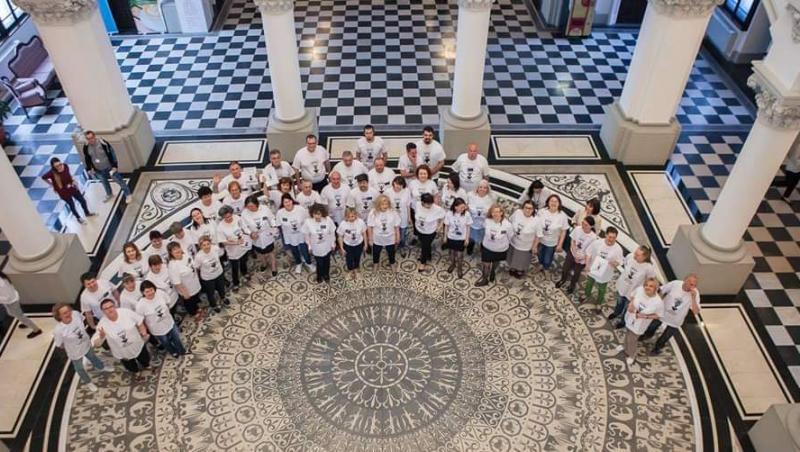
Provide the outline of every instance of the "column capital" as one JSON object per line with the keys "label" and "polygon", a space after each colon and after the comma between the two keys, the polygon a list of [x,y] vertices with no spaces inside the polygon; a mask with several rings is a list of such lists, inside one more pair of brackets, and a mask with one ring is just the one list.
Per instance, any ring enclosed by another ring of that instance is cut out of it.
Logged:
{"label": "column capital", "polygon": [[781,91],[765,72],[763,65],[754,64],[754,73],[747,79],[747,84],[755,93],[755,98],[758,109],[758,117],[763,119],[770,125],[777,128],[786,129],[800,129],[800,96],[784,95]]}
{"label": "column capital", "polygon": [[279,14],[287,12],[293,11],[294,7],[294,0],[254,0],[256,6],[258,6],[262,14]]}
{"label": "column capital", "polygon": [[658,11],[667,15],[675,17],[691,17],[702,16],[711,12],[717,5],[721,4],[723,0],[649,0],[649,5],[653,7]]}
{"label": "column capital", "polygon": [[789,14],[791,22],[792,28],[792,40],[796,43],[800,43],[800,9],[792,4],[788,2],[786,8]]}
{"label": "column capital", "polygon": [[70,23],[87,16],[97,8],[97,4],[96,0],[15,0],[15,4],[32,16],[32,18],[38,22],[45,23]]}
{"label": "column capital", "polygon": [[459,7],[475,11],[483,11],[490,10],[492,5],[496,0],[458,0]]}

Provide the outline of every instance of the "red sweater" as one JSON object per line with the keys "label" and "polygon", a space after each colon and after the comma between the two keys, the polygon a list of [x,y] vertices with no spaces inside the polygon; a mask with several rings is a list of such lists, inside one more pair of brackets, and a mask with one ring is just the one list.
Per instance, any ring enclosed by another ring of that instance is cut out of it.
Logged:
{"label": "red sweater", "polygon": [[[69,168],[65,163],[63,172],[57,173],[52,169],[43,175],[42,179],[52,183],[54,189],[61,199],[70,199],[78,190],[72,177],[69,170]],[[60,184],[56,179],[60,179]]]}

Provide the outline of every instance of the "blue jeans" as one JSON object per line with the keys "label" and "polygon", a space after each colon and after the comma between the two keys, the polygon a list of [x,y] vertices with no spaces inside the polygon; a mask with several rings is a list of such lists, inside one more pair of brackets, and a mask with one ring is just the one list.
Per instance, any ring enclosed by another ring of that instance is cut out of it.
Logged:
{"label": "blue jeans", "polygon": [[613,312],[614,317],[620,319],[620,323],[624,323],[624,318],[622,317],[627,307],[629,300],[625,297],[619,294],[616,305]]}
{"label": "blue jeans", "polygon": [[[82,383],[87,384],[91,382],[91,379],[85,369],[83,365],[82,358],[75,360],[71,360],[72,365],[75,371]],[[91,362],[95,369],[102,370],[104,366],[103,362],[97,357],[92,348],[90,348],[86,354],[85,357]]]}
{"label": "blue jeans", "polygon": [[470,241],[471,241],[476,244],[481,244],[485,233],[485,229],[481,228],[482,229],[470,228]]}
{"label": "blue jeans", "polygon": [[176,323],[171,330],[164,335],[156,337],[161,345],[170,353],[174,355],[183,355],[187,353],[182,342],[178,328]]}
{"label": "blue jeans", "polygon": [[113,179],[120,187],[122,192],[126,197],[131,195],[130,190],[120,174],[119,171],[116,171],[112,174],[110,169],[106,170],[95,170],[96,177],[101,183],[107,196],[112,196],[112,191],[109,179]]}
{"label": "blue jeans", "polygon": [[545,269],[549,269],[552,264],[554,257],[556,247],[546,246],[540,243],[538,253],[539,262]]}
{"label": "blue jeans", "polygon": [[311,263],[311,258],[309,254],[309,250],[306,243],[302,243],[298,245],[285,245],[291,252],[295,262],[295,265],[299,265],[303,263],[310,265]]}
{"label": "blue jeans", "polygon": [[408,227],[405,228],[400,228],[400,241],[398,245],[398,249],[401,249],[405,247],[407,238],[406,239]]}

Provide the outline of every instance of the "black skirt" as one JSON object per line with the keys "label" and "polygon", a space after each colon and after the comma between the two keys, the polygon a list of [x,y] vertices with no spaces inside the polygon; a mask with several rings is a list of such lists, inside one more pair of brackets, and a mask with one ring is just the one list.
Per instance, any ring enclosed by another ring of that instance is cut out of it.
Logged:
{"label": "black skirt", "polygon": [[497,251],[492,251],[484,247],[481,247],[481,258],[482,262],[492,262],[490,263],[500,262],[506,259],[507,250],[496,252]]}
{"label": "black skirt", "polygon": [[464,240],[455,240],[447,238],[447,249],[460,252],[465,250]]}

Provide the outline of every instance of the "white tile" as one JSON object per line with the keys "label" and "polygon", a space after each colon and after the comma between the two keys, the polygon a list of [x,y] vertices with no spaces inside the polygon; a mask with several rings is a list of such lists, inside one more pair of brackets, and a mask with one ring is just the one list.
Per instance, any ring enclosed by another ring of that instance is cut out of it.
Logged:
{"label": "white tile", "polygon": [[649,214],[654,222],[664,245],[670,245],[680,225],[689,225],[694,223],[693,219],[686,209],[679,194],[673,186],[667,174],[663,172],[640,172],[632,171],[630,173],[644,201]]}
{"label": "white tile", "polygon": [[789,334],[785,327],[781,325],[766,325],[765,327],[771,338],[776,346],[793,346],[794,342],[792,338]]}
{"label": "white tile", "polygon": [[600,159],[593,144],[591,136],[585,135],[552,135],[530,136],[506,136],[499,135],[494,136],[495,150],[499,159],[510,158],[561,159]]}
{"label": "white tile", "polygon": [[265,146],[265,140],[255,139],[253,140],[196,141],[169,142],[165,143],[164,148],[157,164],[159,166],[185,164],[191,165],[213,163],[226,163],[236,160],[242,163],[261,163]]}

